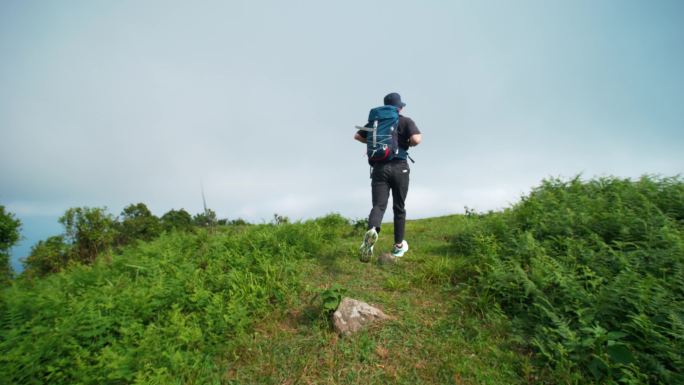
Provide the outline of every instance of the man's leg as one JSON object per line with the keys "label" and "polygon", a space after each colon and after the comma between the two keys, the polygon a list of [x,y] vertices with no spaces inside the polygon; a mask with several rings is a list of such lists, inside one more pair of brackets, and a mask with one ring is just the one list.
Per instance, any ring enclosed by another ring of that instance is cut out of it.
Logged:
{"label": "man's leg", "polygon": [[392,169],[392,176],[390,186],[391,186],[393,201],[394,225],[394,242],[396,246],[400,244],[404,241],[406,212],[405,207],[405,200],[408,192],[410,171],[408,165],[404,163],[394,163]]}
{"label": "man's leg", "polygon": [[364,236],[364,240],[360,248],[360,261],[368,263],[372,257],[374,245],[378,238],[378,233],[380,230],[382,219],[387,206],[389,194],[389,185],[387,176],[389,172],[385,170],[385,165],[375,166],[372,175],[372,201],[373,207],[369,215],[368,230]]}
{"label": "man's leg", "polygon": [[391,169],[389,164],[375,166],[372,175],[372,209],[369,215],[368,228],[370,229],[374,227],[378,232],[380,231],[382,220],[388,204],[390,186],[389,181],[389,172]]}

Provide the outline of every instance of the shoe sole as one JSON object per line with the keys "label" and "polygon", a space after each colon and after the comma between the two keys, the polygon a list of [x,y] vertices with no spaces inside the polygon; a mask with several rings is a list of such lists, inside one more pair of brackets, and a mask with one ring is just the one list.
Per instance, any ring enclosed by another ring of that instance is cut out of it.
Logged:
{"label": "shoe sole", "polygon": [[372,256],[374,243],[377,241],[377,233],[374,233],[369,230],[365,234],[363,243],[360,248],[360,258],[359,256],[360,261],[365,263],[369,262]]}

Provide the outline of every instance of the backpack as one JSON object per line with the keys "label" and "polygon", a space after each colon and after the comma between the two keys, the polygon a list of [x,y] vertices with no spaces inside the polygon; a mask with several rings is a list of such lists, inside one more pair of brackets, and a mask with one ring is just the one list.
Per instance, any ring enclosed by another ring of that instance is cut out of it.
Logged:
{"label": "backpack", "polygon": [[366,138],[368,162],[372,165],[375,163],[388,161],[394,159],[399,153],[398,132],[399,113],[397,107],[389,105],[377,107],[370,110],[369,115],[368,122],[373,124],[373,128],[363,127],[356,127],[369,133]]}

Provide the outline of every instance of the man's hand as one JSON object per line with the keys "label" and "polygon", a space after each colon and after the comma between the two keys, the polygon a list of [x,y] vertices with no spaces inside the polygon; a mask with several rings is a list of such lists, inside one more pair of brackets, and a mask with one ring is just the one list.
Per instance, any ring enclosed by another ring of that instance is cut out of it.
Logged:
{"label": "man's hand", "polygon": [[357,132],[354,136],[354,139],[362,143],[367,143],[367,139],[362,136]]}

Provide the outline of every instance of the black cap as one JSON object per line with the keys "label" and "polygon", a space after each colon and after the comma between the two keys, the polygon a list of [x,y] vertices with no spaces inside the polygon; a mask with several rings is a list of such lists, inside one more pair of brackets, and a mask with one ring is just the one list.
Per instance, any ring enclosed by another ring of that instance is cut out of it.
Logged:
{"label": "black cap", "polygon": [[397,93],[390,93],[384,97],[384,105],[391,105],[400,108],[404,107],[406,104],[401,101],[401,96]]}

